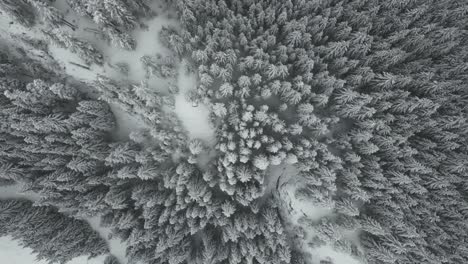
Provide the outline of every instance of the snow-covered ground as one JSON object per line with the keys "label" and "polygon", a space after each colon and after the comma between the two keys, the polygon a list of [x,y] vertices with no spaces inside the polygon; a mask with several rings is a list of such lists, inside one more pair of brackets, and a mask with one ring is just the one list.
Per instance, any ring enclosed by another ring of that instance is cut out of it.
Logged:
{"label": "snow-covered ground", "polygon": [[203,140],[208,145],[212,145],[215,140],[215,133],[214,128],[209,119],[210,111],[204,104],[200,103],[193,105],[193,103],[187,100],[187,93],[191,90],[196,89],[196,78],[194,74],[188,74],[184,71],[186,65],[182,64],[179,67],[178,82],[179,92],[175,98],[175,111],[177,115],[182,122],[184,128],[188,131],[190,138],[195,138]]}
{"label": "snow-covered ground", "polygon": [[[332,216],[333,212],[333,208],[329,208],[317,206],[304,199],[298,199],[295,194],[298,187],[301,183],[301,180],[297,170],[293,165],[282,164],[277,166],[270,166],[267,171],[268,178],[264,181],[267,185],[267,192],[274,193],[280,202],[281,214],[286,223],[286,226],[290,232],[294,232],[296,227],[300,227],[305,233],[299,242],[300,250],[310,256],[308,264],[320,264],[320,261],[328,259],[334,264],[360,264],[360,261],[350,255],[339,252],[333,249],[331,245],[316,247],[309,245],[314,236],[314,229],[306,223],[308,222],[314,222],[319,220],[324,217]],[[356,240],[352,237],[356,233],[351,230],[344,236],[352,241]],[[307,221],[302,220],[307,219]]]}
{"label": "snow-covered ground", "polygon": [[[25,248],[20,245],[14,240],[9,236],[0,237],[0,263],[5,264],[47,264],[48,262],[44,260],[37,260],[35,255],[30,248]],[[75,258],[66,264],[101,264],[104,262],[105,256],[100,256],[95,258],[89,259],[85,256]]]}
{"label": "snow-covered ground", "polygon": [[40,196],[34,193],[28,192],[26,193],[22,191],[22,189],[21,185],[17,184],[16,185],[12,185],[3,187],[0,187],[0,199],[21,199],[28,200],[34,202],[39,200]]}

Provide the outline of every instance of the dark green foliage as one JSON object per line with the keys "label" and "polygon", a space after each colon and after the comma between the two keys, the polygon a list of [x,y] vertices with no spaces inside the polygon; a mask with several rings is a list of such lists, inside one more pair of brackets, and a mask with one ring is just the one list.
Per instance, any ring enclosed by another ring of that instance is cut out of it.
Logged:
{"label": "dark green foliage", "polygon": [[93,230],[89,226],[85,221],[73,219],[62,214],[50,207],[35,207],[30,201],[14,200],[0,200],[0,236],[8,235],[19,241],[22,246],[31,248],[39,260],[43,259],[51,263],[59,263],[63,264],[76,257],[87,255],[94,257],[108,252],[106,242]]}

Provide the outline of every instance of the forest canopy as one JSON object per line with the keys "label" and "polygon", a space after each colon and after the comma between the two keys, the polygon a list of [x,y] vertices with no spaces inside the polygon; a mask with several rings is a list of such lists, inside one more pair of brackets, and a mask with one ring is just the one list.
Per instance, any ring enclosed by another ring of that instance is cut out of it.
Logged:
{"label": "forest canopy", "polygon": [[[131,0],[0,0],[2,48],[0,55],[0,186],[6,190],[19,185],[22,191],[39,197],[33,201],[0,198],[0,235],[10,235],[52,263],[63,263],[79,255],[106,255],[105,264],[207,264],[349,264],[449,264],[468,263],[468,53],[468,1],[405,0],[328,0],[318,1],[296,0]],[[85,221],[96,216],[126,248],[126,260],[110,255],[108,246]],[[76,241],[69,241],[68,234],[86,233],[89,240],[77,235]],[[36,223],[50,222],[37,230]]]}

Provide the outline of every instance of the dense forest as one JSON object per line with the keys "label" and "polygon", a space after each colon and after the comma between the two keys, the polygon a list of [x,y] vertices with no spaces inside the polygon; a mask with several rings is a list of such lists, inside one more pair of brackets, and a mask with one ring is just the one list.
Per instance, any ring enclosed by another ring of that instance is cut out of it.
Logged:
{"label": "dense forest", "polygon": [[[75,257],[106,255],[105,264],[355,264],[459,264],[468,263],[468,1],[405,0],[158,0],[0,0],[0,47],[0,191],[16,186],[40,198],[29,201],[0,195],[0,235],[9,235],[51,263],[65,263]],[[86,221],[94,217],[126,246],[126,263],[109,253],[109,246]],[[208,136],[196,136],[186,117],[188,113]]]}

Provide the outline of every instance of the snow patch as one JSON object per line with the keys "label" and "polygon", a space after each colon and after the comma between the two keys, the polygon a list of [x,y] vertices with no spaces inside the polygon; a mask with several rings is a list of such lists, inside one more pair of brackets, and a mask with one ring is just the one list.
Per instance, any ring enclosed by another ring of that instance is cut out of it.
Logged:
{"label": "snow patch", "polygon": [[215,131],[213,126],[210,121],[210,111],[206,105],[199,103],[195,105],[191,102],[187,100],[187,95],[189,91],[195,89],[197,81],[195,75],[186,73],[184,63],[182,63],[179,67],[178,83],[179,91],[175,98],[175,112],[180,120],[181,120],[184,127],[188,132],[190,138],[194,139],[195,138],[203,140],[208,145],[213,145],[215,141]]}
{"label": "snow patch", "polygon": [[19,184],[14,184],[16,185],[4,186],[0,187],[0,199],[19,199],[28,200],[34,202],[39,200],[40,199],[40,195],[30,192],[23,192],[23,186]]}
{"label": "snow patch", "polygon": [[[45,264],[49,263],[45,260],[40,260],[40,261],[36,259],[36,254],[33,253],[32,249],[22,247],[21,245],[10,236],[0,237],[0,263],[17,264]],[[104,263],[105,255],[90,259],[86,256],[77,257],[66,263],[68,264],[100,264]]]}

